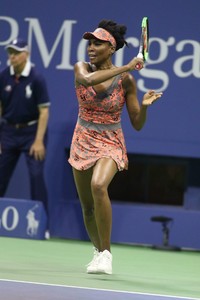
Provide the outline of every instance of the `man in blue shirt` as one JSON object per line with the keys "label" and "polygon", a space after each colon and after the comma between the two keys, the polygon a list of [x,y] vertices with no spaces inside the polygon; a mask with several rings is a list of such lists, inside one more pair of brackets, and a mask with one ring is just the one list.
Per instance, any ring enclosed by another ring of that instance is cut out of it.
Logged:
{"label": "man in blue shirt", "polygon": [[1,127],[0,152],[0,197],[4,197],[8,184],[21,153],[25,154],[30,177],[31,197],[34,200],[42,201],[47,212],[48,212],[47,197],[47,192],[44,177],[44,166],[46,150],[47,136],[47,130],[50,102],[45,80],[42,75],[37,72],[29,60],[29,51],[27,43],[21,39],[16,39],[6,47],[8,54],[10,66],[4,69],[0,74],[0,105]]}

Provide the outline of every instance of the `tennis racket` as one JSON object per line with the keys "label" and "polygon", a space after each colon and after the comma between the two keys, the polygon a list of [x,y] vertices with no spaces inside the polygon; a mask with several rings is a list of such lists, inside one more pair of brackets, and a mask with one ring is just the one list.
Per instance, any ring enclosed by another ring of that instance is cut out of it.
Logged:
{"label": "tennis racket", "polygon": [[[144,61],[144,62],[148,59],[149,47],[149,24],[148,17],[143,17],[141,25],[142,29],[141,37],[140,42],[139,51],[137,56],[138,58],[142,58]],[[136,70],[140,70],[142,68],[142,64],[138,63],[135,67]]]}

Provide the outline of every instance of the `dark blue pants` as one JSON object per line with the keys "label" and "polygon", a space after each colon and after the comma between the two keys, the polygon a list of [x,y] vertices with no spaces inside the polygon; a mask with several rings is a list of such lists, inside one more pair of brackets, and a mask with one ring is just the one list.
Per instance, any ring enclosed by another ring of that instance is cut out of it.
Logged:
{"label": "dark blue pants", "polygon": [[[2,153],[0,155],[0,197],[3,197],[5,193],[11,177],[21,154],[24,153],[28,169],[30,181],[30,192],[32,200],[37,200],[42,202],[45,208],[48,216],[47,191],[44,176],[44,165],[45,161],[38,161],[34,159],[34,157],[29,155],[29,150],[34,141],[37,127],[37,124],[23,128],[17,129],[5,123],[1,131],[1,149]],[[47,141],[45,138],[45,144]]]}

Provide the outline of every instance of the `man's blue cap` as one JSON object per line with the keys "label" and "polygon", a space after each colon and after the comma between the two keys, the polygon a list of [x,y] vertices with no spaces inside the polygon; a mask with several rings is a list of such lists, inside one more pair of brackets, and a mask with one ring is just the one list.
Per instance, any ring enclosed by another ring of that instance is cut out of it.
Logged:
{"label": "man's blue cap", "polygon": [[27,51],[27,52],[29,51],[27,42],[24,40],[20,38],[18,38],[14,40],[9,44],[5,47],[6,50],[10,48],[20,52]]}

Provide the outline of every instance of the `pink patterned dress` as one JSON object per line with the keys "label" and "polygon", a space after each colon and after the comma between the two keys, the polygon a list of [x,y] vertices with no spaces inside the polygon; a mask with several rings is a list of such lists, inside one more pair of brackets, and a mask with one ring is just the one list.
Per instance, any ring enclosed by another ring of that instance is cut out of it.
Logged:
{"label": "pink patterned dress", "polygon": [[87,87],[80,85],[76,88],[76,92],[79,104],[79,113],[77,123],[74,132],[71,145],[69,162],[76,170],[85,170],[95,165],[95,164],[99,158],[106,157],[112,158],[116,163],[119,171],[128,168],[128,161],[126,147],[123,132],[121,126],[121,115],[123,107],[125,103],[125,98],[122,83],[123,75],[117,75],[114,79],[109,88],[105,91],[100,93],[96,93],[93,87]]}

